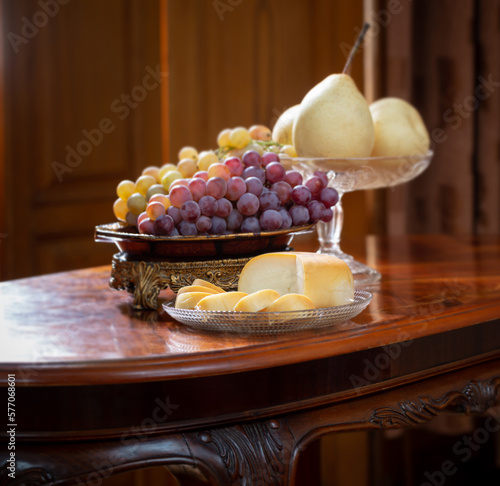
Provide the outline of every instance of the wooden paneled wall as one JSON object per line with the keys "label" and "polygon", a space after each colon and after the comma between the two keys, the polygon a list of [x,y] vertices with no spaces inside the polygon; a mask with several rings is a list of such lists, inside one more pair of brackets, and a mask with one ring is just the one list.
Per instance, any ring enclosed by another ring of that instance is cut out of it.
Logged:
{"label": "wooden paneled wall", "polygon": [[[4,37],[3,35],[5,116],[5,162],[6,180],[2,188],[6,194],[6,210],[1,216],[7,237],[2,242],[3,263],[0,274],[5,279],[108,263],[115,249],[111,245],[97,244],[92,240],[95,225],[114,221],[112,208],[116,185],[122,178],[135,178],[143,167],[161,162],[160,110],[161,84],[156,81],[160,55],[158,12],[158,1],[138,2],[131,0],[82,0],[43,2],[28,0],[2,0]],[[41,3],[51,6],[52,10],[43,11]]]}

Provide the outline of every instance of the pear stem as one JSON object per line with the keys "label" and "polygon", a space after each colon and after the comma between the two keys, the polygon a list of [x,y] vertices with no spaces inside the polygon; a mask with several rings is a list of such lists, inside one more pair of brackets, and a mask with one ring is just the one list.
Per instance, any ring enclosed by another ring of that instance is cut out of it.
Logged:
{"label": "pear stem", "polygon": [[362,29],[357,38],[355,43],[350,52],[342,73],[349,74],[353,59],[358,50],[360,45],[364,38],[366,33],[370,26],[370,24],[365,22]]}

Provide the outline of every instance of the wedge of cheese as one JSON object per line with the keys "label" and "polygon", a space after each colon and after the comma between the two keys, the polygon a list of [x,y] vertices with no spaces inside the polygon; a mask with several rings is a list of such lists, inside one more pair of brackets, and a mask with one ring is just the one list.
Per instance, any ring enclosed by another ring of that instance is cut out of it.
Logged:
{"label": "wedge of cheese", "polygon": [[224,293],[212,294],[205,297],[199,301],[195,308],[198,310],[209,311],[233,311],[235,306],[241,298],[245,297],[248,294],[241,292],[226,292]]}
{"label": "wedge of cheese", "polygon": [[277,291],[270,289],[263,289],[248,295],[240,299],[234,308],[234,311],[241,312],[258,312],[269,306],[273,302],[277,299],[279,299],[280,295]]}
{"label": "wedge of cheese", "polygon": [[281,295],[296,293],[304,295],[310,298],[316,308],[344,305],[352,302],[354,298],[354,285],[352,273],[347,264],[343,261],[331,255],[305,252],[278,252],[263,254],[253,258],[243,268],[239,278],[238,290],[249,294],[264,289],[274,289]]}
{"label": "wedge of cheese", "polygon": [[214,295],[207,292],[186,292],[177,296],[175,303],[175,308],[184,309],[194,309],[200,300],[210,295]]}
{"label": "wedge of cheese", "polygon": [[225,291],[220,287],[205,280],[197,278],[193,281],[192,285],[206,287],[211,289],[218,293],[224,293]]}
{"label": "wedge of cheese", "polygon": [[264,312],[271,312],[294,311],[310,310],[315,308],[313,301],[308,297],[301,294],[292,293],[290,294],[286,294],[280,297],[271,303],[267,308],[263,309]]}
{"label": "wedge of cheese", "polygon": [[180,288],[177,293],[178,296],[184,293],[197,292],[203,292],[211,294],[215,294],[219,292],[210,288],[198,285],[191,285],[189,286],[185,286]]}

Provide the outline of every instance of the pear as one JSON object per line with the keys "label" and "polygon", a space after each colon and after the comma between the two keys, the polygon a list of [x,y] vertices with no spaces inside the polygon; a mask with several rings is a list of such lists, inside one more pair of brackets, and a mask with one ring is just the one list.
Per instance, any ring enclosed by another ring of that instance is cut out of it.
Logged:
{"label": "pear", "polygon": [[327,157],[331,158],[368,157],[372,152],[375,136],[373,123],[368,104],[353,80],[349,75],[343,73],[330,75],[310,90],[305,96],[300,105],[293,127],[293,144],[299,157]]}
{"label": "pear", "polygon": [[295,117],[300,105],[294,105],[283,112],[276,122],[273,128],[272,135],[272,140],[281,144],[282,145],[292,145],[292,131]]}
{"label": "pear", "polygon": [[369,106],[374,123],[375,131],[375,142],[371,156],[391,157],[392,156],[408,156],[420,154],[424,154],[429,150],[430,142],[429,134],[423,121],[418,111],[409,103],[403,99],[390,97],[377,100]]}

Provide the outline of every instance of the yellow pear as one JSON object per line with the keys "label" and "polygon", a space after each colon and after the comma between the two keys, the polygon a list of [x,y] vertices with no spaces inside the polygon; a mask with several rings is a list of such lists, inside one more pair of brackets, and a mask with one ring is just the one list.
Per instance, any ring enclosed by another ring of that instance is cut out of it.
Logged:
{"label": "yellow pear", "polygon": [[419,113],[411,104],[402,99],[391,97],[380,99],[371,104],[370,107],[375,129],[375,144],[372,152],[372,156],[380,156],[384,157],[399,156],[407,156],[419,154],[424,154],[429,150],[430,142],[429,134]]}
{"label": "yellow pear", "polygon": [[371,154],[375,138],[373,122],[367,101],[358,89],[352,78],[346,74],[334,74],[329,76],[310,90],[301,102],[293,127],[293,144],[299,157],[329,157],[333,158],[352,157],[367,157]]}
{"label": "yellow pear", "polygon": [[281,144],[282,145],[292,145],[292,132],[294,121],[300,105],[294,105],[283,112],[276,122],[273,128],[272,135],[272,140]]}

